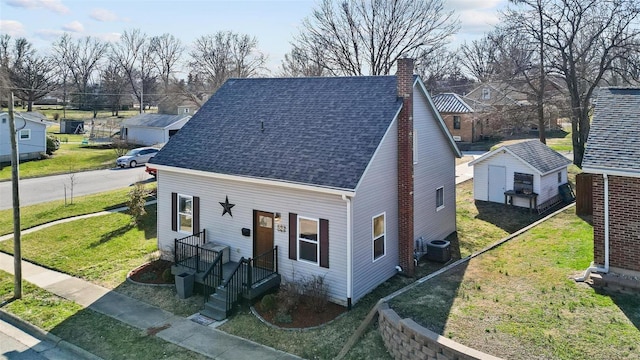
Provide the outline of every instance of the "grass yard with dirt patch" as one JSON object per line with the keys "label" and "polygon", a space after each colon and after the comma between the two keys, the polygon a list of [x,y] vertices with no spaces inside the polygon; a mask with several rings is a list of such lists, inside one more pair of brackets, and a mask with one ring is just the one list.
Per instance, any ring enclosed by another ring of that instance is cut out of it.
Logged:
{"label": "grass yard with dirt patch", "polygon": [[165,341],[106,316],[80,306],[71,301],[64,299],[37,287],[23,280],[23,299],[13,301],[10,297],[13,291],[13,276],[0,270],[0,301],[2,309],[14,315],[56,335],[104,359],[158,359],[162,358],[181,359],[206,359],[206,357]]}
{"label": "grass yard with dirt patch", "polygon": [[576,283],[568,277],[578,275],[588,267],[592,258],[592,227],[584,220],[576,216],[572,208],[503,245],[470,261],[467,265],[430,280],[392,301],[391,306],[403,317],[410,317],[422,325],[465,345],[496,356],[512,359],[640,359],[640,295],[610,294],[603,293],[583,283]]}

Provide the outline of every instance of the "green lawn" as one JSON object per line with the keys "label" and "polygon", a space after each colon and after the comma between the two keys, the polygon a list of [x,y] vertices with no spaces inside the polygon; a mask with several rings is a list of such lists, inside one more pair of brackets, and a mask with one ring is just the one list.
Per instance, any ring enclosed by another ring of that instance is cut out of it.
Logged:
{"label": "green lawn", "polygon": [[[79,220],[50,227],[34,233],[23,235],[22,240],[22,254],[25,259],[93,282],[112,289],[124,281],[127,273],[152,257],[157,249],[155,205],[147,206],[148,213],[140,226],[131,226],[131,217],[123,213],[119,213]],[[14,245],[11,241],[0,242],[0,250],[11,253]]]}
{"label": "green lawn", "polygon": [[[117,156],[113,149],[97,147],[85,146],[75,143],[62,143],[59,150],[57,150],[51,158],[47,159],[29,161],[20,163],[20,177],[25,178],[36,177],[99,169],[105,169],[114,167]],[[0,169],[0,180],[7,180],[11,179],[11,168],[10,164],[1,164],[5,166]]]}
{"label": "green lawn", "polygon": [[35,286],[23,280],[23,298],[19,300],[12,300],[13,286],[13,276],[5,272],[0,271],[0,303],[4,304],[2,309],[60,337],[92,353],[105,359],[146,359],[150,360],[163,358],[180,359],[206,359],[202,355],[195,353],[129,326],[109,317],[81,307],[73,302],[59,297]]}
{"label": "green lawn", "polygon": [[537,354],[538,358],[561,359],[603,359],[640,358],[640,295],[604,294],[582,283],[576,283],[568,277],[576,275],[588,267],[592,257],[592,228],[587,222],[576,216],[574,209],[570,209],[494,250],[470,261],[468,265],[426,282],[415,289],[393,300],[391,305],[403,317],[411,317],[420,324],[463,344],[500,357],[512,359],[530,359],[532,354]]}
{"label": "green lawn", "polygon": [[[128,194],[131,189],[125,188],[112,191],[91,195],[75,197],[73,203],[65,205],[64,200],[55,201],[21,207],[21,229],[27,229],[39,225],[62,219],[101,211],[124,206],[129,198]],[[0,210],[0,235],[7,234],[13,232],[13,209],[8,209],[4,210]],[[155,183],[146,186],[150,189],[155,188]]]}

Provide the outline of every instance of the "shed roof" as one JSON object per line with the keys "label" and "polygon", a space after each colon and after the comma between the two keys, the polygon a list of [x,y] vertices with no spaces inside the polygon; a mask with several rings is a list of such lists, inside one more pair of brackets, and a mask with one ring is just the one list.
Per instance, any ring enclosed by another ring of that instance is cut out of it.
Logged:
{"label": "shed roof", "polygon": [[127,119],[123,121],[123,125],[128,126],[148,127],[159,128],[164,128],[172,125],[182,120],[190,118],[190,115],[181,114],[177,115],[165,114],[150,114],[144,113],[132,117]]}
{"label": "shed roof", "polygon": [[640,121],[640,88],[603,88],[598,91],[594,114],[582,163],[584,171],[596,173],[609,173],[613,171],[632,174],[640,172]]}
{"label": "shed roof", "polygon": [[549,173],[568,166],[572,163],[569,159],[537,140],[531,140],[503,146],[492,151],[469,163],[470,166],[486,160],[503,151],[508,153],[527,164],[535,170],[541,175],[545,175]]}

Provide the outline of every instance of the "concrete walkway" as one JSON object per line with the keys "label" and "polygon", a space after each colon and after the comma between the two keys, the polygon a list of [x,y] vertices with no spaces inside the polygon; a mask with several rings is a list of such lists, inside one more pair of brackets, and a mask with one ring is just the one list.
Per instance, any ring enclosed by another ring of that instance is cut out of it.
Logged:
{"label": "concrete walkway", "polygon": [[[256,359],[300,359],[299,357],[258,344],[220,331],[210,326],[204,326],[185,318],[176,316],[169,312],[86,281],[23,261],[22,266],[23,279],[32,283],[39,287],[66,299],[76,302],[82,306],[118,320],[138,329],[145,330],[152,328],[166,328],[155,335],[160,338],[190,350],[215,359],[251,360]],[[0,252],[0,270],[13,274],[13,257]]]}

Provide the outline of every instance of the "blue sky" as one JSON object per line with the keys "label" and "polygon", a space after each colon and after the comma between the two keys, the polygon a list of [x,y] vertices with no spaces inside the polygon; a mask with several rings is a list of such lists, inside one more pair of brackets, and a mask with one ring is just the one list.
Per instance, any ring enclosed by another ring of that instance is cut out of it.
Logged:
{"label": "blue sky", "polygon": [[[39,49],[45,49],[57,38],[65,32],[78,36],[95,36],[108,41],[116,41],[124,30],[138,28],[149,35],[158,35],[170,33],[182,40],[187,47],[199,36],[223,30],[230,30],[258,37],[259,49],[268,55],[268,68],[276,70],[283,57],[290,49],[289,42],[296,33],[303,19],[310,15],[317,0],[256,0],[252,1],[192,0],[175,1],[163,0],[0,0],[0,33],[9,34],[15,37],[25,37]],[[479,37],[497,22],[497,10],[505,5],[506,0],[445,0],[446,7],[455,11],[461,22],[461,30],[453,40],[454,44]]]}

